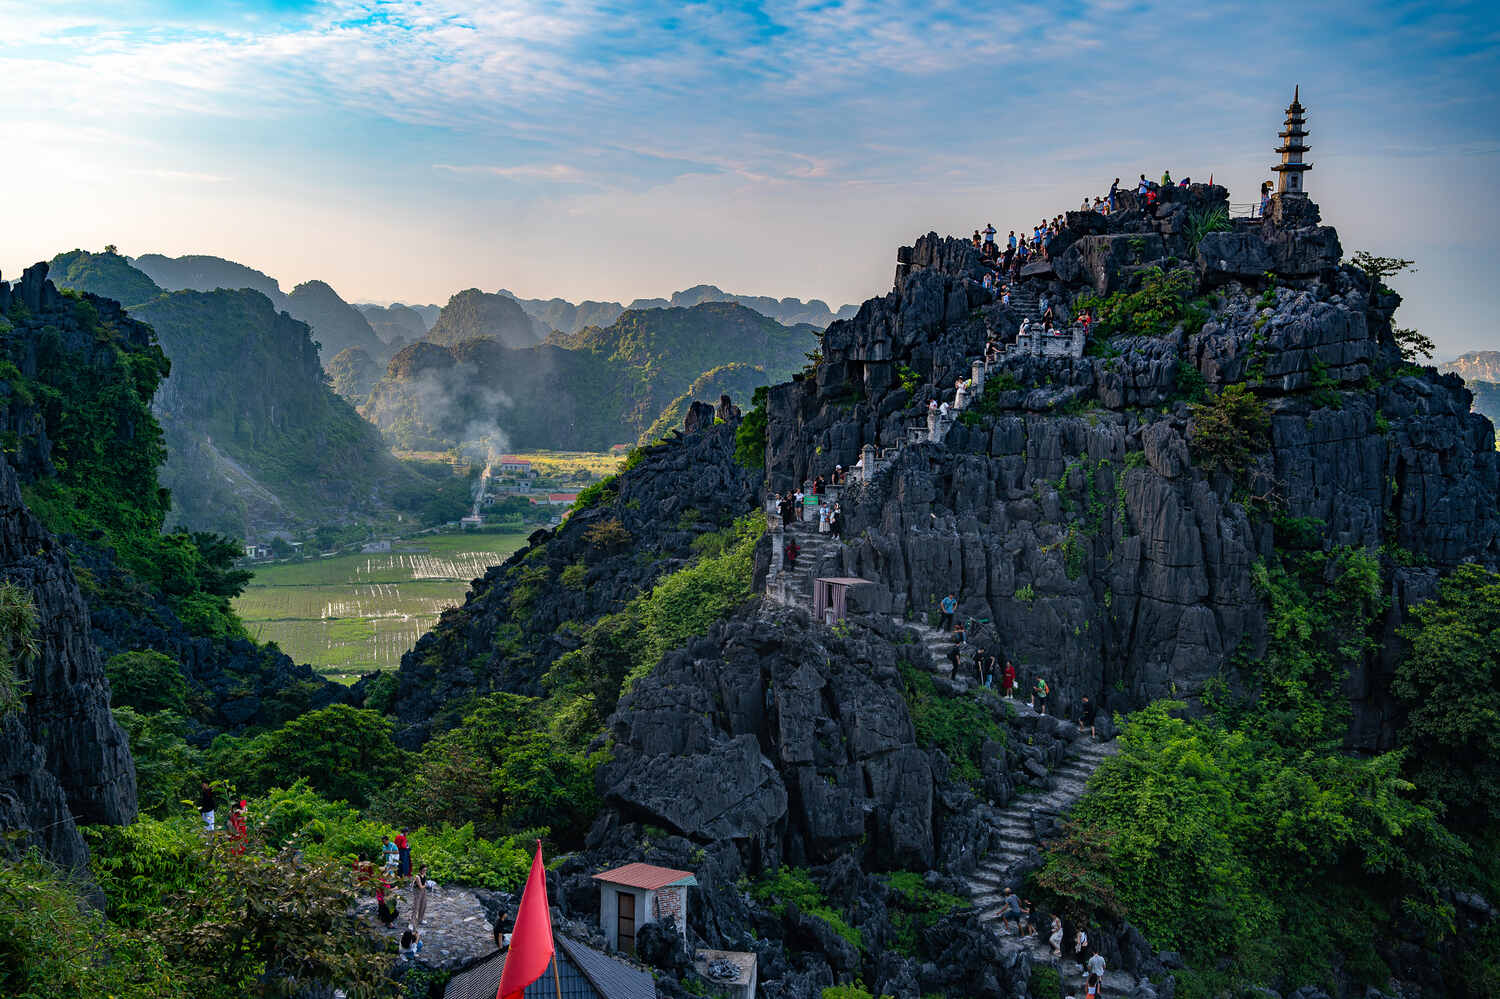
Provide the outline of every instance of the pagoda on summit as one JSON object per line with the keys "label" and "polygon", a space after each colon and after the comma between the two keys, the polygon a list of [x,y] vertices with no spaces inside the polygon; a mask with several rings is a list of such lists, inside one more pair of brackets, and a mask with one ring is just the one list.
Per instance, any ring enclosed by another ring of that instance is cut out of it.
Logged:
{"label": "pagoda on summit", "polygon": [[1308,134],[1305,125],[1305,110],[1299,100],[1300,86],[1294,89],[1294,100],[1287,109],[1284,130],[1278,133],[1284,142],[1275,151],[1281,155],[1281,163],[1272,167],[1279,175],[1277,194],[1284,196],[1304,197],[1306,193],[1302,174],[1313,166],[1302,161],[1303,154],[1311,149],[1303,142]]}

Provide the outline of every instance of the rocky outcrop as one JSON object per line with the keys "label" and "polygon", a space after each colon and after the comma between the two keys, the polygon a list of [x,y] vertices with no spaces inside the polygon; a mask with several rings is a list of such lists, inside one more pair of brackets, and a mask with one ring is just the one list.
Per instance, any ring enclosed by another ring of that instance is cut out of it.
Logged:
{"label": "rocky outcrop", "polygon": [[16,475],[8,465],[0,461],[0,577],[26,592],[36,612],[38,649],[34,657],[21,657],[15,668],[22,702],[19,708],[0,717],[0,829],[22,832],[20,840],[6,841],[8,850],[36,844],[53,861],[65,867],[83,868],[88,852],[74,823],[128,824],[137,809],[135,768],[124,733],[116,725],[109,709],[109,689],[99,653],[91,640],[89,613],[63,549],[23,505]]}
{"label": "rocky outcrop", "polygon": [[440,313],[436,322],[425,336],[433,343],[452,346],[467,340],[489,338],[507,347],[517,348],[530,346],[542,340],[550,330],[539,326],[512,297],[488,293],[472,288],[454,295]]}
{"label": "rocky outcrop", "polygon": [[330,359],[348,347],[359,347],[370,353],[372,357],[385,358],[389,353],[364,316],[340,297],[325,281],[313,280],[297,285],[286,299],[285,308],[293,317],[311,326],[313,339],[318,343],[320,357]]}
{"label": "rocky outcrop", "polygon": [[[1013,357],[994,375],[1008,384],[937,444],[910,445],[873,480],[843,492],[847,544],[840,572],[881,582],[871,606],[887,612],[926,614],[948,590],[959,589],[962,615],[983,621],[979,642],[1019,663],[1046,669],[1065,703],[1089,693],[1114,711],[1168,696],[1193,698],[1242,653],[1256,659],[1264,648],[1265,608],[1249,570],[1275,548],[1269,507],[1290,518],[1316,518],[1326,545],[1388,546],[1440,570],[1466,560],[1500,565],[1500,515],[1493,427],[1469,412],[1470,398],[1458,380],[1401,366],[1390,323],[1398,298],[1339,261],[1338,235],[1305,206],[1188,244],[1184,224],[1223,203],[1223,188],[1174,189],[1149,217],[1129,199],[1116,215],[1069,214],[1069,231],[1053,241],[1053,272],[1034,279],[1067,316],[1084,296],[1133,288],[1144,270],[1198,264],[1192,282],[1206,321],[1181,324],[1164,336],[1119,336],[1080,360]],[[858,461],[862,446],[901,447],[931,400],[951,398],[954,379],[968,376],[990,333],[1011,338],[1021,318],[973,280],[979,263],[969,243],[928,235],[901,252],[895,289],[828,330],[817,374],[770,390],[767,467],[774,492]],[[1209,471],[1192,458],[1197,425],[1187,399],[1198,379],[1210,388],[1248,382],[1271,413],[1270,447],[1242,478]],[[1355,704],[1350,743],[1371,750],[1390,745],[1398,718],[1377,680],[1394,663],[1388,650],[1373,657],[1348,686]],[[1425,570],[1391,564],[1397,594],[1417,593]],[[914,392],[900,386],[898,366],[920,375]]]}
{"label": "rocky outcrop", "polygon": [[862,839],[866,858],[876,865],[928,869],[937,853],[934,820],[935,781],[927,754],[918,747],[901,689],[894,644],[877,636],[840,638],[790,611],[768,618],[737,618],[680,652],[672,653],[623,700],[611,723],[613,758],[599,777],[607,801],[628,818],[665,826],[696,840],[734,840],[765,864],[827,862]]}

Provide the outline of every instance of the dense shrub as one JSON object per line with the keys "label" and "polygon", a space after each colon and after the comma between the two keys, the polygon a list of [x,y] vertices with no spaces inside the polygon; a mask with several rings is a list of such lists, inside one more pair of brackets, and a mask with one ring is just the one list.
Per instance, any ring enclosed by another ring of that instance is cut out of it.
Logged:
{"label": "dense shrub", "polygon": [[1205,468],[1237,475],[1243,472],[1251,459],[1269,447],[1270,416],[1264,405],[1244,383],[1227,386],[1210,396],[1206,402],[1191,405],[1193,424],[1188,447],[1194,458]]}
{"label": "dense shrub", "polygon": [[1195,334],[1208,316],[1205,299],[1193,297],[1197,287],[1196,275],[1191,269],[1183,268],[1165,272],[1160,267],[1150,267],[1141,272],[1139,287],[1133,291],[1118,291],[1103,299],[1087,295],[1077,303],[1076,312],[1092,309],[1096,321],[1093,334],[1102,337],[1121,335],[1163,337],[1180,325]]}
{"label": "dense shrub", "polygon": [[1470,563],[1458,567],[1441,585],[1436,597],[1413,608],[1401,634],[1411,645],[1410,653],[1399,663],[1391,689],[1408,709],[1403,739],[1413,747],[1408,767],[1422,787],[1444,802],[1453,825],[1471,831],[1492,830],[1500,819],[1500,656],[1500,576]]}
{"label": "dense shrub", "polygon": [[296,717],[274,731],[247,738],[222,735],[215,740],[208,754],[214,772],[230,780],[241,792],[260,793],[272,787],[285,786],[300,777],[330,798],[363,805],[372,794],[390,785],[405,770],[406,754],[391,742],[392,722],[374,711],[338,704]]}
{"label": "dense shrub", "polygon": [[859,930],[849,925],[840,913],[829,905],[823,893],[812,880],[809,872],[804,868],[782,866],[766,874],[750,888],[751,895],[779,917],[785,914],[790,904],[801,912],[823,920],[841,937],[856,947],[862,947],[862,937]]}
{"label": "dense shrub", "polygon": [[1174,714],[1181,704],[1159,702],[1134,714],[1120,739],[1122,752],[1098,769],[1063,841],[1048,855],[1038,881],[1075,914],[1099,910],[1131,920],[1156,946],[1179,949],[1194,963],[1214,967],[1222,958],[1240,983],[1326,982],[1336,960],[1365,981],[1383,981],[1388,973],[1371,945],[1397,912],[1435,926],[1443,919],[1427,886],[1456,846],[1400,773],[1400,753],[1361,760],[1286,747],[1268,737]]}
{"label": "dense shrub", "polygon": [[899,665],[903,679],[903,691],[913,723],[918,745],[942,750],[952,766],[954,775],[977,789],[982,783],[980,764],[982,746],[987,739],[1004,744],[1007,732],[995,719],[989,705],[970,696],[948,697],[939,694],[930,674],[906,662]]}
{"label": "dense shrub", "polygon": [[0,994],[15,999],[69,999],[87,996],[109,996],[118,999],[187,999],[196,995],[178,971],[169,964],[161,945],[109,922],[104,915],[83,902],[76,884],[34,855],[0,866]]}
{"label": "dense shrub", "polygon": [[166,655],[152,650],[119,653],[105,662],[105,670],[111,689],[111,705],[118,707],[125,706],[146,712],[164,710],[186,715],[188,687],[181,665]]}
{"label": "dense shrub", "polygon": [[764,469],[768,422],[767,411],[768,387],[760,386],[755,389],[752,398],[752,407],[744,415],[741,423],[735,432],[735,459],[747,469],[758,471]]}

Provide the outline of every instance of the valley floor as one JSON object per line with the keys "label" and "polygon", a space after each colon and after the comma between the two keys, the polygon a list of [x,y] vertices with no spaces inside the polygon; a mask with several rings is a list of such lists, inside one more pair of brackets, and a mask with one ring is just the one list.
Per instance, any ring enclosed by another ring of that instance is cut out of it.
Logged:
{"label": "valley floor", "polygon": [[348,555],[257,568],[252,582],[235,602],[235,609],[256,641],[273,642],[296,661],[309,664],[333,681],[352,682],[363,672],[397,668],[402,655],[434,624],[444,608],[461,604],[471,581],[524,545],[524,533],[474,533],[423,537],[397,543],[392,552]]}

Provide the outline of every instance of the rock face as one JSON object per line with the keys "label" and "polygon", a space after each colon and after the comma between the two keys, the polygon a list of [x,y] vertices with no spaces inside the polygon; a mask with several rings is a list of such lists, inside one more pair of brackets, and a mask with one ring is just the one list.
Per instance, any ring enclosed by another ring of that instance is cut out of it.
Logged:
{"label": "rock face", "polygon": [[[28,381],[74,401],[80,396],[103,397],[129,391],[152,393],[167,365],[150,327],[130,316],[115,302],[85,293],[81,301],[61,294],[47,277],[48,264],[32,266],[13,290],[0,281],[0,313],[15,299],[27,309],[0,320],[0,346],[19,377],[0,378],[0,434],[14,434],[15,447],[5,455],[22,485],[58,477],[53,450],[82,447],[77,440],[53,440],[73,427],[54,411],[44,414]],[[203,727],[193,737],[205,743],[217,730],[239,730],[250,724],[273,725],[310,708],[323,706],[350,695],[279,652],[238,638],[211,638],[196,633],[177,615],[167,595],[133,577],[99,537],[61,537],[72,565],[86,569],[93,582],[87,601],[93,640],[106,660],[117,653],[147,649],[163,652],[181,664],[192,688],[204,696]],[[113,456],[116,479],[101,487],[146,496],[158,496],[159,429],[146,412],[121,410],[108,430],[115,436],[104,444]],[[269,319],[272,311],[258,292],[245,290],[209,294],[184,292],[165,297],[161,302],[246,301]],[[278,328],[288,327],[316,368],[305,327],[282,314],[274,317]],[[359,422],[341,401],[334,400],[351,420]],[[327,396],[327,388],[314,379],[317,391]]]}
{"label": "rock face", "polygon": [[39,654],[16,669],[24,696],[19,710],[0,716],[0,829],[28,832],[18,841],[8,843],[8,850],[37,844],[52,861],[69,868],[83,868],[88,853],[74,823],[128,824],[137,810],[135,769],[126,738],[109,711],[109,689],[99,654],[91,639],[89,614],[63,549],[22,503],[17,477],[8,465],[0,461],[0,576],[27,592],[36,611]]}
{"label": "rock face", "polygon": [[917,747],[912,723],[900,691],[895,647],[887,641],[840,637],[809,625],[805,616],[782,611],[772,619],[738,618],[668,658],[623,699],[610,725],[615,753],[599,778],[606,797],[627,818],[665,826],[696,840],[731,840],[765,864],[827,862],[865,836],[867,858],[882,867],[931,868],[936,852],[933,818],[935,783],[928,755]]}
{"label": "rock face", "polygon": [[[907,446],[874,480],[846,489],[843,573],[879,581],[876,609],[927,614],[943,594],[958,589],[961,616],[984,620],[978,642],[1021,664],[1046,668],[1064,702],[1102,694],[1106,710],[1127,709],[1157,697],[1195,697],[1242,652],[1256,658],[1265,646],[1265,608],[1250,569],[1275,546],[1267,503],[1289,518],[1317,518],[1326,544],[1405,549],[1411,561],[1442,569],[1466,560],[1500,565],[1499,468],[1490,421],[1469,412],[1470,396],[1457,378],[1402,366],[1390,323],[1399,298],[1351,267],[1340,267],[1337,233],[1317,224],[1316,207],[1187,241],[1187,222],[1225,203],[1223,188],[1173,189],[1150,216],[1128,199],[1116,215],[1068,214],[1068,230],[1052,241],[1052,272],[1021,282],[1021,302],[1040,286],[1064,317],[1077,311],[1084,296],[1132,288],[1145,270],[1197,264],[1190,283],[1207,304],[1207,319],[1156,337],[1116,336],[1107,349],[1078,360],[1015,357],[1004,364],[1007,389],[990,393],[984,416],[954,426],[942,443]],[[978,285],[978,254],[965,242],[928,235],[902,251],[894,290],[828,330],[817,375],[772,388],[769,398],[768,484],[775,492],[857,461],[865,444],[896,448],[980,355],[989,331],[1011,339],[1024,315]],[[1184,371],[1210,388],[1248,382],[1271,413],[1270,447],[1244,480],[1200,468],[1192,457],[1196,431]],[[1388,747],[1397,721],[1379,680],[1394,663],[1385,649],[1348,683],[1355,709],[1349,742],[1366,750]],[[1398,596],[1420,600],[1431,569],[1393,566]],[[897,366],[916,371],[920,383],[910,393],[899,385]]]}

